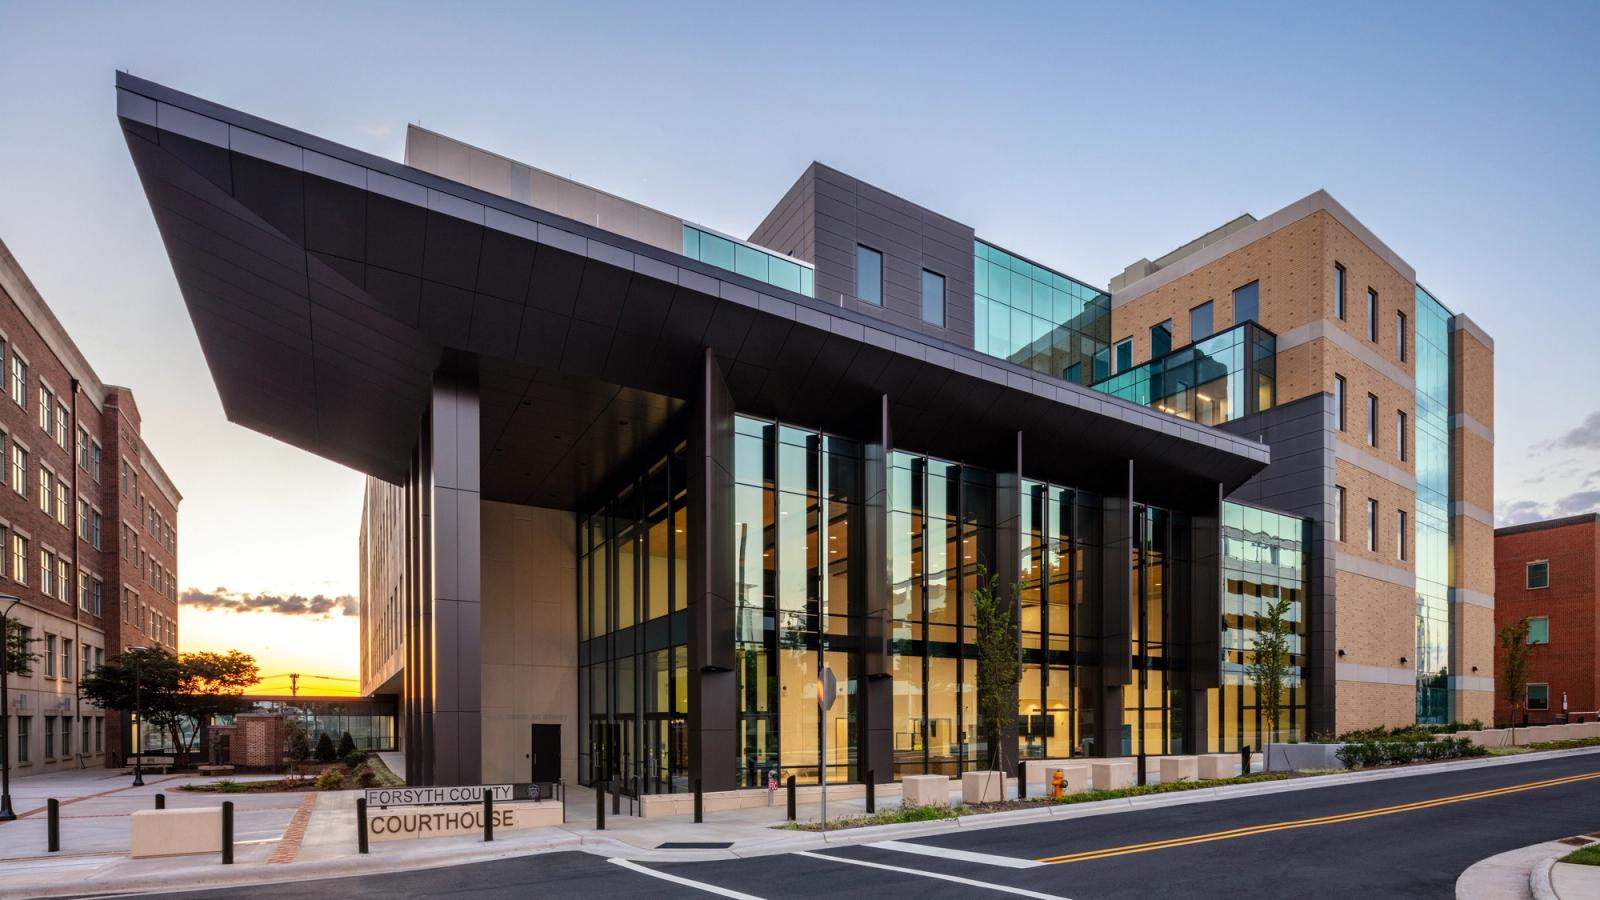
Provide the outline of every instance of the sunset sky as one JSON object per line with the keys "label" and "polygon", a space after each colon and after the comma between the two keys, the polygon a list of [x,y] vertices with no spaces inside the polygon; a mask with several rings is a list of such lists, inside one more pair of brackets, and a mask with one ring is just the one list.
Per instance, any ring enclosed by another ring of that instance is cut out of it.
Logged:
{"label": "sunset sky", "polygon": [[1432,293],[1497,338],[1497,513],[1506,521],[1600,509],[1600,402],[1547,381],[1543,360],[1591,360],[1600,332],[1593,310],[1600,148],[1598,5],[1378,4],[1364,8],[1177,6],[1134,14],[1119,6],[918,4],[916,15],[854,3],[759,10],[731,4],[489,4],[442,15],[439,4],[0,3],[0,233],[103,380],[134,388],[149,444],[184,495],[179,522],[179,578],[194,600],[180,615],[183,649],[237,647],[257,655],[264,674],[304,673],[349,681],[302,681],[303,692],[355,688],[357,536],[363,476],[226,422],[114,116],[113,70],[120,69],[363,150],[398,160],[410,121],[733,234],[746,234],[814,158],[970,223],[1003,245],[1100,285],[1134,259],[1157,256],[1246,211],[1262,215],[1324,187],[1411,263]]}

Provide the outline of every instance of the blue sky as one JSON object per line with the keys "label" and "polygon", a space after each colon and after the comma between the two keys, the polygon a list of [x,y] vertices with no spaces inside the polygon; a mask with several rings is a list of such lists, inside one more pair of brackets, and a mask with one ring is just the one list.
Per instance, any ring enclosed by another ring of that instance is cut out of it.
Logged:
{"label": "blue sky", "polygon": [[744,4],[138,4],[0,4],[0,233],[105,379],[135,387],[152,444],[185,495],[179,565],[185,585],[253,592],[346,593],[355,590],[359,476],[225,423],[115,121],[112,76],[118,68],[368,151],[399,159],[408,120],[736,234],[746,234],[812,158],[824,161],[975,226],[982,235],[1095,283],[1246,211],[1264,215],[1322,186],[1406,258],[1444,304],[1475,319],[1497,339],[1498,508],[1516,518],[1600,509],[1600,400],[1577,389],[1600,373],[1590,349],[1600,337],[1589,270],[1600,249],[1600,4],[1303,4],[789,4],[757,11]]}

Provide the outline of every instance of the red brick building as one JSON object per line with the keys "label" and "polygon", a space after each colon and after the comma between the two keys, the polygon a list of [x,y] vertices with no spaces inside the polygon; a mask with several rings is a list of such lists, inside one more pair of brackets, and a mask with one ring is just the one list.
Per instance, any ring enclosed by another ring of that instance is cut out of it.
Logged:
{"label": "red brick building", "polygon": [[[0,508],[0,594],[20,598],[8,614],[25,628],[38,658],[29,675],[12,675],[5,746],[14,774],[22,775],[79,765],[118,764],[126,756],[119,716],[80,699],[79,677],[129,646],[160,646],[176,652],[178,640],[177,509],[181,497],[141,437],[141,417],[131,390],[102,382],[4,244],[0,243]],[[12,603],[0,599],[0,612]]]}
{"label": "red brick building", "polygon": [[[1560,720],[1564,700],[1568,714],[1594,720],[1600,705],[1600,671],[1596,649],[1600,644],[1600,605],[1597,601],[1597,575],[1600,571],[1600,513],[1583,515],[1496,529],[1496,629],[1530,619],[1529,641],[1535,645],[1528,660],[1527,719],[1536,724]],[[1496,722],[1510,722],[1514,710],[1502,691],[1497,691],[1495,710]],[[1504,653],[1496,649],[1496,684],[1503,684]]]}

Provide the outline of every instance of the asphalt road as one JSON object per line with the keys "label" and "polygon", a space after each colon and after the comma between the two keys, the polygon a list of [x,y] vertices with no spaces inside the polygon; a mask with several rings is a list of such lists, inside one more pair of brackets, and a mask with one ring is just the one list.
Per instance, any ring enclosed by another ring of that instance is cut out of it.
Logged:
{"label": "asphalt road", "polygon": [[907,842],[925,848],[920,853],[893,846],[867,845],[743,860],[625,866],[586,853],[557,853],[410,873],[185,894],[185,898],[260,898],[266,900],[438,897],[706,897],[710,896],[863,898],[1023,896],[1063,898],[1273,896],[1320,897],[1453,897],[1454,881],[1465,868],[1488,855],[1544,841],[1600,829],[1600,754],[1343,785],[1325,788],[944,835]]}

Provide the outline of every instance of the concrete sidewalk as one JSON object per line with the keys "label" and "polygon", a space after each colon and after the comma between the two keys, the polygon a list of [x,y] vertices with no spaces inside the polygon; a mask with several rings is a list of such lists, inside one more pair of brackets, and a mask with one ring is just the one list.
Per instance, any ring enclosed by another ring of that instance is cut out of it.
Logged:
{"label": "concrete sidewalk", "polygon": [[[229,795],[168,793],[169,807],[218,805],[226,798],[236,802],[236,865],[224,866],[214,854],[135,860],[126,858],[129,812],[153,807],[154,793],[199,778],[175,776],[132,790],[126,776],[104,773],[67,773],[28,779],[27,795],[39,804],[18,803],[21,821],[0,825],[0,857],[7,876],[0,884],[0,898],[152,891],[321,878],[452,865],[559,850],[576,850],[640,861],[686,861],[741,858],[1040,821],[1088,817],[1157,806],[1175,806],[1250,795],[1288,793],[1363,780],[1402,778],[1451,770],[1499,766],[1561,756],[1600,753],[1600,747],[1299,778],[961,817],[957,819],[852,829],[823,833],[783,829],[786,799],[780,790],[772,806],[717,813],[696,825],[690,816],[651,818],[607,815],[605,831],[595,830],[595,795],[586,789],[570,788],[565,825],[500,833],[492,843],[465,836],[371,843],[369,855],[358,855],[355,811],[356,791]],[[63,806],[62,853],[46,854],[42,798],[49,795],[68,798]],[[864,800],[829,800],[829,818],[862,813]],[[798,805],[798,819],[816,822],[821,806],[810,799]],[[292,816],[305,803],[310,811],[302,830],[291,826]],[[880,810],[898,805],[898,796],[880,797]],[[671,842],[703,845],[695,849],[662,848]]]}

